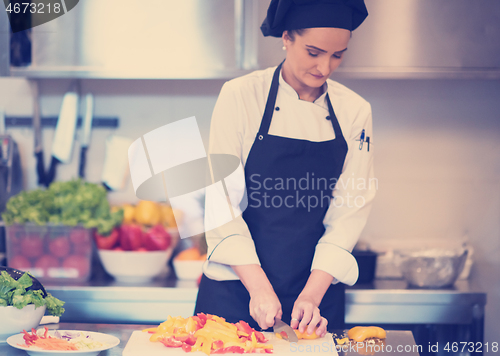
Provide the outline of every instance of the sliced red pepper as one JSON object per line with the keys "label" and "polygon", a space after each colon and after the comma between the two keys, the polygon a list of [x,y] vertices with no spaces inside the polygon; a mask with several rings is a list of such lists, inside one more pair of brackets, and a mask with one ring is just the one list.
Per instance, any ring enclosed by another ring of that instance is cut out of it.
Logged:
{"label": "sliced red pepper", "polygon": [[281,331],[280,334],[284,339],[288,339],[288,335],[285,331]]}
{"label": "sliced red pepper", "polygon": [[265,353],[273,353],[273,349],[266,349],[268,348],[264,349],[265,351]]}
{"label": "sliced red pepper", "polygon": [[173,336],[166,338],[159,338],[158,341],[159,341],[163,344],[168,347],[182,347],[184,342],[176,340]]}
{"label": "sliced red pepper", "polygon": [[244,353],[245,350],[242,347],[238,346],[231,346],[221,349],[224,350],[224,353]]}
{"label": "sliced red pepper", "polygon": [[262,332],[254,330],[257,340],[260,343],[266,343],[268,340],[264,335]]}
{"label": "sliced red pepper", "polygon": [[222,340],[217,340],[213,342],[212,346],[214,349],[218,349],[223,348],[224,344]]}
{"label": "sliced red pepper", "polygon": [[189,334],[187,335],[182,336],[178,335],[174,335],[175,340],[177,340],[189,345],[194,345],[196,342],[196,338],[193,334]]}
{"label": "sliced red pepper", "polygon": [[35,332],[35,334],[31,334],[23,330],[23,338],[25,341],[26,345],[33,345],[35,340],[36,340],[40,337],[38,337]]}
{"label": "sliced red pepper", "polygon": [[240,324],[243,332],[247,333],[249,336],[255,330],[249,326],[249,324],[242,320],[241,320],[236,324]]}
{"label": "sliced red pepper", "polygon": [[44,334],[43,338],[47,338],[48,336],[48,330],[47,326],[44,326],[45,331]]}
{"label": "sliced red pepper", "polygon": [[182,350],[186,352],[191,352],[191,350],[192,346],[187,344],[183,344],[182,346]]}

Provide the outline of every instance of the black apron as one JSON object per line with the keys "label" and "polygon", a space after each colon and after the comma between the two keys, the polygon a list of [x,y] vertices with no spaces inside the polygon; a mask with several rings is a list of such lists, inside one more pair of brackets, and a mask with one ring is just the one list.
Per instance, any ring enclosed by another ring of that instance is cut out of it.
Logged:
{"label": "black apron", "polygon": [[[326,97],[330,115],[326,118],[331,120],[336,139],[318,142],[275,136],[268,133],[274,111],[279,110],[275,105],[279,84],[280,64],[275,71],[260,128],[249,154],[245,167],[245,175],[248,198],[248,206],[242,215],[251,233],[261,265],[273,287],[282,305],[283,321],[290,323],[293,304],[305,285],[309,276],[316,245],[325,232],[323,220],[329,206],[334,184],[341,174],[348,148],[328,95]],[[200,283],[195,312],[203,312],[221,316],[230,322],[245,320],[254,328],[259,328],[249,313],[249,294],[240,280],[222,281],[215,281],[203,275]],[[345,300],[345,286],[339,283],[329,287],[319,307],[321,315],[328,320],[328,330],[344,328]]]}

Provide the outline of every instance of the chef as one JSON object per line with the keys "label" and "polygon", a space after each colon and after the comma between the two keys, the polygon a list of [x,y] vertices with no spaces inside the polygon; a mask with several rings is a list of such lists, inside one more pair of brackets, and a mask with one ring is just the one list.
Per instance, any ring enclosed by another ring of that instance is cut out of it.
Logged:
{"label": "chef", "polygon": [[[272,0],[261,29],[264,36],[281,37],[287,58],[276,67],[260,70],[224,83],[214,109],[211,124],[209,154],[228,154],[238,157],[243,165],[248,205],[242,214],[226,224],[206,233],[209,257],[200,284],[195,311],[218,315],[230,322],[244,320],[254,327],[266,329],[274,325],[275,318],[281,318],[295,329],[322,336],[329,330],[344,327],[345,285],[354,285],[358,276],[358,266],[351,252],[366,222],[376,188],[372,165],[372,121],[370,104],[353,91],[329,78],[333,71],[340,65],[353,31],[362,23],[368,14],[363,0]],[[211,204],[207,194],[206,212]]]}

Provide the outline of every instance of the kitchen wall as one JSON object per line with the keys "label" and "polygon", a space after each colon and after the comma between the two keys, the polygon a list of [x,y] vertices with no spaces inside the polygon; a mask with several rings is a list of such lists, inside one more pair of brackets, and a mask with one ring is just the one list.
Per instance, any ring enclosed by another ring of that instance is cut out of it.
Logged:
{"label": "kitchen wall", "polygon": [[[471,272],[471,279],[478,288],[488,293],[486,324],[486,341],[498,341],[500,326],[500,186],[500,81],[496,80],[339,80],[372,102],[374,125],[373,146],[375,150],[376,175],[378,179],[378,195],[362,239],[375,247],[433,244],[450,240],[461,242],[467,239],[474,249],[475,264]],[[118,116],[121,120],[119,129],[97,129],[92,132],[92,140],[88,154],[87,180],[98,182],[102,171],[106,137],[113,134],[124,136],[134,139],[164,124],[195,115],[207,146],[210,117],[219,90],[223,82],[219,80],[168,81],[98,80],[85,80],[81,82],[82,92],[91,91],[95,96],[95,116]],[[26,116],[31,114],[32,106],[28,83],[22,79],[0,78],[0,104],[9,116]],[[20,145],[25,176],[25,188],[36,188],[35,162],[33,156],[33,135],[31,129],[8,129]],[[69,80],[41,80],[41,106],[43,116],[57,115],[63,94],[70,84]],[[76,142],[73,163],[59,168],[57,179],[68,179],[77,176],[77,157],[79,146]],[[110,193],[111,202],[118,203],[136,200],[130,181],[123,191]],[[43,137],[47,164],[49,159],[53,130],[44,128]]]}

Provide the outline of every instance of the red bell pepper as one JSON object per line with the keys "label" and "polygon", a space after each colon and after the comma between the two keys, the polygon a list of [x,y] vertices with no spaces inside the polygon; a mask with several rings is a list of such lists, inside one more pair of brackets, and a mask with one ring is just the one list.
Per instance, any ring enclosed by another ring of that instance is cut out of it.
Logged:
{"label": "red bell pepper", "polygon": [[108,236],[104,236],[97,233],[97,231],[94,235],[94,237],[98,249],[107,250],[113,249],[117,243],[120,237],[120,233],[118,229],[119,228],[114,228]]}

